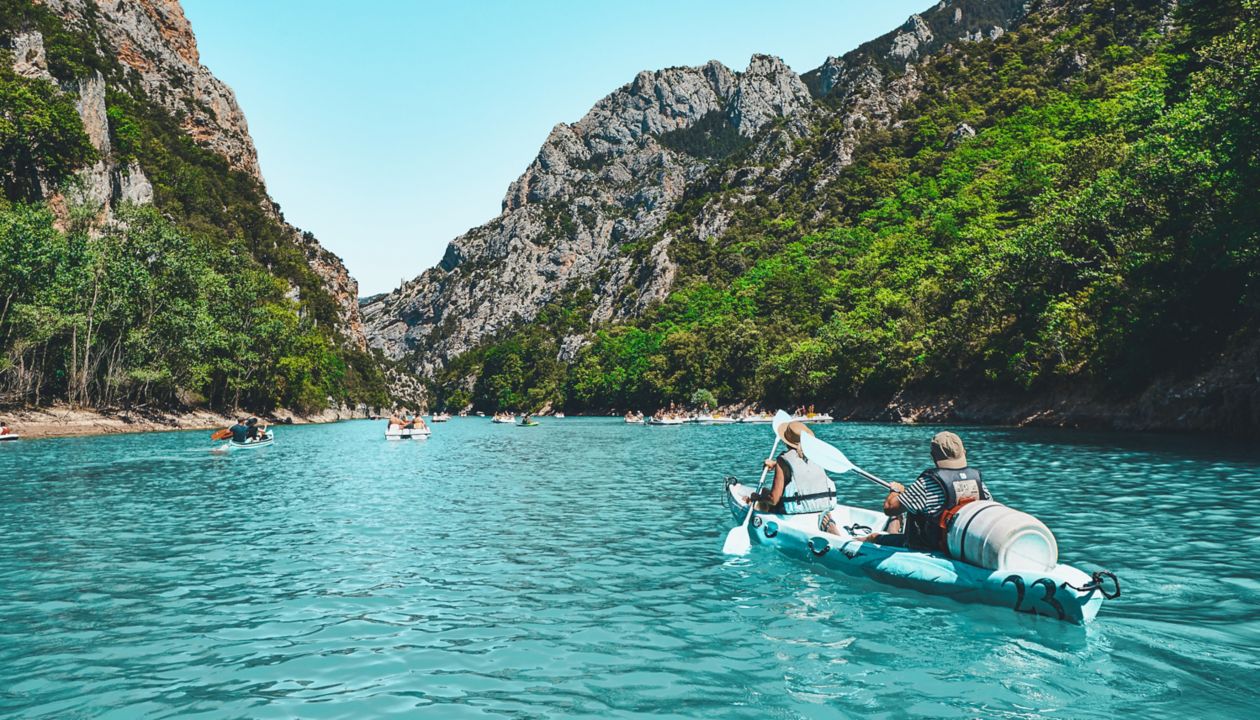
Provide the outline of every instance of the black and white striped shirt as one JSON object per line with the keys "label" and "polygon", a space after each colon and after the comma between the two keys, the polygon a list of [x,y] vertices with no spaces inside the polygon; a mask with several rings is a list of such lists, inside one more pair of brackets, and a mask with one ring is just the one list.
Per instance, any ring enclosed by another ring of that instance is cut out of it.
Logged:
{"label": "black and white striped shirt", "polygon": [[[943,511],[946,498],[944,490],[941,484],[929,478],[927,470],[910,485],[906,487],[904,492],[900,494],[900,503],[907,513],[914,515],[934,515]],[[992,497],[987,488],[983,488],[980,500],[991,500]]]}

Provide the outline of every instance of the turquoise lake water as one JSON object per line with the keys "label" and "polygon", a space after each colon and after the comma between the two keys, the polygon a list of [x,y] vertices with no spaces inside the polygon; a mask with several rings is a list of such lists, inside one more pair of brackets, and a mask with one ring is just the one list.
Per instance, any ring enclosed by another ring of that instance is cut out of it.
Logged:
{"label": "turquoise lake water", "polygon": [[[439,718],[662,717],[771,718],[1018,717],[1256,717],[1260,712],[1260,452],[1195,438],[957,427],[998,499],[1037,515],[1057,533],[1063,562],[1117,572],[1124,592],[1084,628],[821,573],[763,546],[734,561],[719,552],[731,519],[722,502],[722,477],[729,472],[752,482],[773,438],[768,426],[639,427],[611,419],[545,419],[534,429],[457,417],[425,441],[385,442],[379,421],[280,428],[276,446],[252,452],[213,454],[205,432],[0,443],[0,716],[28,718],[258,717],[364,718],[395,714]],[[933,428],[839,423],[816,428],[861,466],[888,479],[911,480],[923,466]],[[842,498],[875,507],[883,492],[853,476],[838,477]]]}

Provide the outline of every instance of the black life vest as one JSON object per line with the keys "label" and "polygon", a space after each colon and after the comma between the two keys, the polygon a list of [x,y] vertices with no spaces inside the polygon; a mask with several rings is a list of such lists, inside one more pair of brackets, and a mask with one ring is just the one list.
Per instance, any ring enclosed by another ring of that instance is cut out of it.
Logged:
{"label": "black life vest", "polygon": [[941,516],[963,503],[984,499],[991,497],[984,485],[978,469],[967,467],[957,470],[941,468],[929,468],[919,476],[927,482],[935,482],[944,493],[943,505],[935,512],[930,514],[907,514],[906,540],[909,547],[920,549],[948,551],[943,545],[940,524]]}

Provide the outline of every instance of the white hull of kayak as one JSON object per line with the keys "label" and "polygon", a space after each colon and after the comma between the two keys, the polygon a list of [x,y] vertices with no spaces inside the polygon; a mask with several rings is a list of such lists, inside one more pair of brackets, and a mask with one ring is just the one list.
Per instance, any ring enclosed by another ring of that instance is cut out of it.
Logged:
{"label": "white hull of kayak", "polygon": [[274,434],[269,434],[266,439],[241,443],[230,440],[223,444],[224,449],[229,450],[255,450],[270,446],[274,444]]}
{"label": "white hull of kayak", "polygon": [[427,439],[431,434],[431,430],[424,428],[414,428],[410,429],[396,428],[390,428],[385,431],[386,439],[394,440],[413,439]]}
{"label": "white hull of kayak", "polygon": [[14,433],[4,435],[0,435],[0,442],[7,441],[14,441],[19,439],[21,435]]}
{"label": "white hull of kayak", "polygon": [[[1080,624],[1093,620],[1105,599],[1100,589],[1076,590],[1091,584],[1092,576],[1063,563],[1047,571],[991,570],[954,560],[941,554],[879,545],[854,539],[883,529],[887,519],[881,512],[839,505],[832,512],[838,535],[818,530],[819,514],[783,515],[755,512],[749,527],[751,538],[758,543],[774,546],[789,557],[824,566],[829,570],[967,603],[979,603]],[[754,490],[728,479],[725,497],[733,516],[741,523],[748,508],[740,499]]]}

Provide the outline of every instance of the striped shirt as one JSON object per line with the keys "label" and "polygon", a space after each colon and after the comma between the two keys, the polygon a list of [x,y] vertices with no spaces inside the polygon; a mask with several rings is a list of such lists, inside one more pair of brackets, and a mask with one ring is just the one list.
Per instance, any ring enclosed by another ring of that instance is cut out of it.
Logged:
{"label": "striped shirt", "polygon": [[[924,471],[912,484],[906,487],[904,492],[900,494],[900,503],[907,513],[914,515],[936,515],[943,511],[946,498],[945,492],[941,484],[929,478],[928,471]],[[984,487],[980,500],[992,500],[991,493]]]}

